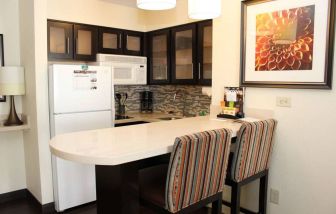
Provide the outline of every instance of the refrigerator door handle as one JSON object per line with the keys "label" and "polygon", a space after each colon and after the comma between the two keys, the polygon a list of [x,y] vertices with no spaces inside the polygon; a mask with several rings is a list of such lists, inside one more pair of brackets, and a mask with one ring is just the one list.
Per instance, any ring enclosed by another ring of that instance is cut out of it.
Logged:
{"label": "refrigerator door handle", "polygon": [[87,113],[100,112],[113,111],[110,109],[106,109],[104,110],[87,111],[83,111],[71,112],[58,113],[54,113],[54,115],[61,115],[72,114]]}

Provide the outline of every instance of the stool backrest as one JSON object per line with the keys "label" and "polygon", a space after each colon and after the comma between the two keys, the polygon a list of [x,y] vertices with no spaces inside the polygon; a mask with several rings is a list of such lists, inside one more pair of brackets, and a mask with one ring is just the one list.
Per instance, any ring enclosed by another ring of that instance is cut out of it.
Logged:
{"label": "stool backrest", "polygon": [[277,123],[277,121],[273,119],[264,120],[255,122],[249,122],[243,123],[237,135],[236,148],[233,159],[231,169],[231,179],[237,182],[241,181],[267,169],[269,169],[270,159],[273,146],[273,139],[274,133]]}
{"label": "stool backrest", "polygon": [[174,213],[182,209],[198,202],[210,196],[223,191],[230,150],[231,138],[231,131],[227,129],[218,129],[184,136],[176,138],[170,160],[168,171],[166,186],[166,207],[169,211]]}

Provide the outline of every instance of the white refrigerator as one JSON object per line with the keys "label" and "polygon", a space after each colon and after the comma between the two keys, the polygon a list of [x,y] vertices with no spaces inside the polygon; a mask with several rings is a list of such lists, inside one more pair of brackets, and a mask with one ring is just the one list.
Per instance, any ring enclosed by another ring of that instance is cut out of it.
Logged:
{"label": "white refrigerator", "polygon": [[[115,110],[114,105],[114,90],[111,71],[111,67],[79,65],[67,65],[55,64],[50,66],[49,71],[49,92],[51,137],[64,133],[95,129],[114,127]],[[96,200],[95,167],[94,165],[81,164],[65,160],[52,156],[53,183],[55,207],[58,212]]]}

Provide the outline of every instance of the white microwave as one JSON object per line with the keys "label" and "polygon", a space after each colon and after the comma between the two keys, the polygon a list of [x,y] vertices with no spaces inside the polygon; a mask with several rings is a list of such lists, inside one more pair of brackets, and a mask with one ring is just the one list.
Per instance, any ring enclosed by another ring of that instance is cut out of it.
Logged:
{"label": "white microwave", "polygon": [[129,56],[117,55],[101,54],[97,54],[97,61],[99,65],[106,66],[111,66],[113,74],[113,79],[114,85],[147,85],[147,57]]}

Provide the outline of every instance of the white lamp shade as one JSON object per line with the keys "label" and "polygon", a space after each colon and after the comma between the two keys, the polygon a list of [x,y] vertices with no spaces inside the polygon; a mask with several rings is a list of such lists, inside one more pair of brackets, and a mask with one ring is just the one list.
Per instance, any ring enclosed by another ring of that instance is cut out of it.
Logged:
{"label": "white lamp shade", "polygon": [[219,17],[221,13],[221,0],[188,0],[188,14],[191,19],[211,19]]}
{"label": "white lamp shade", "polygon": [[24,71],[24,68],[20,67],[17,67],[11,66],[13,67],[0,67],[0,95],[24,95],[25,93]]}
{"label": "white lamp shade", "polygon": [[137,4],[138,8],[146,10],[165,10],[172,9],[176,7],[176,0],[137,0]]}

